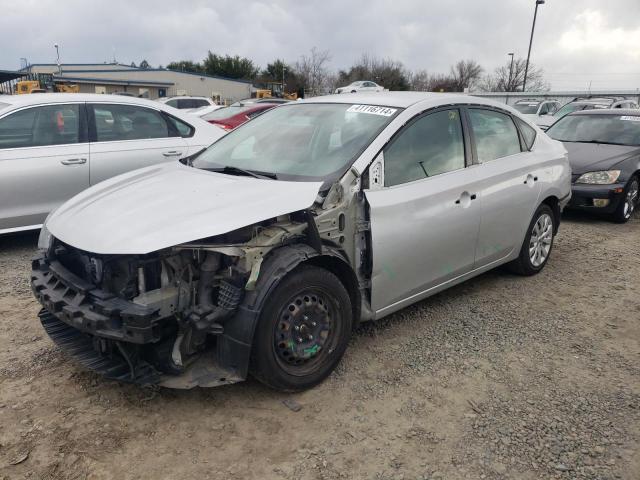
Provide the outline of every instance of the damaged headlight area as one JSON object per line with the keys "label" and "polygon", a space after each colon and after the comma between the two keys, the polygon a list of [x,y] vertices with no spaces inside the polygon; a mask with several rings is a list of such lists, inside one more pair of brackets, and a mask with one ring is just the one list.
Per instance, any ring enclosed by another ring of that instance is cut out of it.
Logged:
{"label": "damaged headlight area", "polygon": [[[239,360],[234,345],[237,341],[226,333],[230,323],[242,321],[235,317],[246,293],[255,287],[263,257],[272,249],[297,239],[304,232],[305,224],[287,216],[223,235],[143,255],[99,255],[77,249],[56,239],[33,261],[31,282],[33,291],[44,308],[40,315],[43,325],[53,340],[87,366],[110,378],[145,384],[159,384],[175,388],[190,388],[196,386],[213,386],[245,379],[248,358]],[[247,345],[240,345],[239,350],[248,352]],[[235,325],[230,328],[237,331],[242,326]]]}

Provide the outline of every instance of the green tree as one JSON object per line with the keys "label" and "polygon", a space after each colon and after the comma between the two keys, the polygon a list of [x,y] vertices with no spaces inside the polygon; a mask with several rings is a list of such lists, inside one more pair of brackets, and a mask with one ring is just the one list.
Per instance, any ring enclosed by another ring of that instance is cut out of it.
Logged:
{"label": "green tree", "polygon": [[367,80],[373,81],[390,90],[408,90],[410,87],[409,78],[410,74],[405,69],[401,62],[390,59],[382,59],[365,54],[361,58],[346,71],[340,71],[338,74],[338,80],[341,85],[345,85],[354,81]]}
{"label": "green tree", "polygon": [[252,80],[258,75],[259,69],[255,66],[253,61],[245,57],[225,55],[225,56],[215,54],[209,51],[207,56],[202,63],[204,73],[211,75],[216,75],[230,78]]}

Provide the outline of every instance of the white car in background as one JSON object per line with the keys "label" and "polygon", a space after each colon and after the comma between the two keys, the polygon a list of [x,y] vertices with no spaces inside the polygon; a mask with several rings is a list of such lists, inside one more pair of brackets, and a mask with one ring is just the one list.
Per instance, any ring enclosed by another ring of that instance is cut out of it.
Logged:
{"label": "white car in background", "polygon": [[334,93],[338,94],[343,93],[369,92],[380,92],[385,91],[385,88],[371,81],[356,81],[344,87],[340,87],[336,89]]}
{"label": "white car in background", "polygon": [[516,102],[513,107],[526,118],[530,120],[539,126],[543,125],[547,126],[554,121],[553,116],[560,108],[561,106],[560,102],[556,100],[523,99]]}
{"label": "white car in background", "polygon": [[174,108],[182,110],[189,109],[189,110],[196,109],[201,107],[217,105],[212,99],[207,97],[193,96],[179,96],[177,97],[168,97],[159,99],[158,101]]}
{"label": "white car in background", "polygon": [[220,109],[224,107],[221,105],[214,104],[212,105],[208,105],[193,109],[183,110],[183,112],[202,118],[203,116]]}
{"label": "white car in background", "polygon": [[87,188],[109,178],[132,170],[165,162],[173,162],[197,152],[210,145],[225,133],[220,129],[198,118],[158,102],[123,96],[89,94],[49,93],[51,94],[0,96],[0,234],[40,228],[48,213],[70,198]]}

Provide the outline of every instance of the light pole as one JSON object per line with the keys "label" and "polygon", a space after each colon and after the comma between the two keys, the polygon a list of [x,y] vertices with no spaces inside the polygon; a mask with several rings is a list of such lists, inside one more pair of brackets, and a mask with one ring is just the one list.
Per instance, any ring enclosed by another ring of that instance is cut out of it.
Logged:
{"label": "light pole", "polygon": [[58,70],[58,72],[61,76],[62,72],[60,61],[59,50],[59,46],[57,43],[53,45],[56,50],[57,62]]}
{"label": "light pole", "polygon": [[283,61],[282,66],[282,98],[286,97],[285,96],[285,71],[286,67]]}
{"label": "light pole", "polygon": [[510,64],[509,77],[507,89],[507,91],[512,91],[512,73],[513,69],[514,53],[508,53],[508,54],[511,58]]}
{"label": "light pole", "polygon": [[523,93],[526,88],[526,82],[528,71],[529,62],[534,32],[537,14],[538,6],[545,4],[545,0],[536,0],[534,15],[531,32],[527,58],[525,68],[523,83]]}

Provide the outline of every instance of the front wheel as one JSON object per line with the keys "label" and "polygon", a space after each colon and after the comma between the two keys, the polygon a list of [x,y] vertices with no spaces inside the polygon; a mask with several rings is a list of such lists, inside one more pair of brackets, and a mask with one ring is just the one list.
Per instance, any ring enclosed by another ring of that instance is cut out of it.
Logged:
{"label": "front wheel", "polygon": [[345,351],[351,335],[353,320],[350,296],[339,278],[327,270],[313,266],[301,266],[285,277],[266,302],[260,314],[252,350],[251,372],[254,377],[271,388],[283,391],[299,391],[313,387],[325,379],[336,367]]}
{"label": "front wheel", "polygon": [[506,265],[511,271],[520,275],[527,276],[535,275],[543,269],[547,262],[553,246],[554,234],[555,230],[554,225],[554,214],[552,209],[548,205],[544,204],[538,208],[533,217],[530,224],[518,258]]}
{"label": "front wheel", "polygon": [[613,220],[618,223],[626,223],[631,217],[639,201],[639,181],[637,176],[633,176],[629,181],[626,186],[620,203],[613,214]]}

